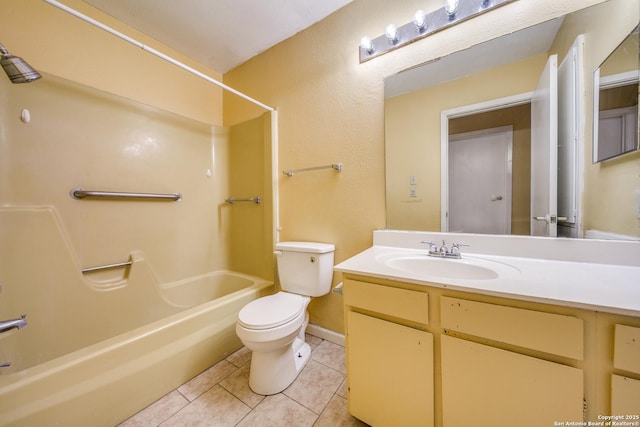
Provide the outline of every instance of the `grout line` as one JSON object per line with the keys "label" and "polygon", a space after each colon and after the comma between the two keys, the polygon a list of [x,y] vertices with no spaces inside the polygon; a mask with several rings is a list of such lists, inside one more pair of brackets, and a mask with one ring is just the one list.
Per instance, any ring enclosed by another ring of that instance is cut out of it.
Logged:
{"label": "grout line", "polygon": [[[339,345],[344,346],[339,343],[320,335],[326,335],[323,331],[327,331],[333,337],[342,335],[317,327],[320,332],[318,334],[316,329],[312,327],[312,331],[317,333],[306,332],[321,340],[321,342],[312,349],[312,353],[311,360],[320,365],[342,375],[344,378],[332,393],[330,398],[321,410],[317,412],[283,392],[279,393],[314,414],[316,418],[312,425],[316,425],[324,412],[335,397],[345,400],[346,399],[337,394],[346,377],[344,373],[313,358],[313,354],[322,343],[322,341],[326,341]],[[232,392],[221,385],[222,381],[230,377],[241,368],[245,365],[239,366],[227,360],[231,355],[217,363],[225,362],[234,368],[229,374],[221,378],[209,388],[200,394],[192,400],[188,399],[179,389],[183,384],[174,389],[184,400],[186,404],[175,412],[167,416],[161,423],[166,421],[173,416],[193,403],[216,386],[220,387],[248,408],[249,412],[245,415],[234,425],[236,426],[241,423],[244,419],[258,409],[258,408],[264,401],[266,396],[253,408]],[[194,377],[195,378],[215,366],[213,365]]]}

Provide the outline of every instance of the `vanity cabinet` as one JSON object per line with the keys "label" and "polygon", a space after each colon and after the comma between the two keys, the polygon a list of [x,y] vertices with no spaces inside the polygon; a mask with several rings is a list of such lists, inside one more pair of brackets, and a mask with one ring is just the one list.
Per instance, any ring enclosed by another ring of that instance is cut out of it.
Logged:
{"label": "vanity cabinet", "polygon": [[372,426],[434,426],[433,335],[424,330],[428,322],[429,306],[429,297],[427,293],[346,279],[343,290],[345,301],[349,308],[346,313],[347,368],[349,377],[348,400],[350,413]]}
{"label": "vanity cabinet", "polygon": [[581,421],[583,417],[583,371],[573,366],[583,359],[583,320],[575,317],[442,296],[441,301],[441,325],[443,329],[440,339],[442,383],[442,417],[444,426],[482,425],[501,426],[550,426],[557,422],[569,420]]}
{"label": "vanity cabinet", "polygon": [[569,422],[598,422],[601,415],[615,414],[633,417],[640,415],[640,318],[608,314],[587,310],[477,294],[434,285],[415,284],[367,276],[345,274],[344,291],[349,409],[352,415],[373,426],[434,426],[441,427],[472,426],[551,426]]}

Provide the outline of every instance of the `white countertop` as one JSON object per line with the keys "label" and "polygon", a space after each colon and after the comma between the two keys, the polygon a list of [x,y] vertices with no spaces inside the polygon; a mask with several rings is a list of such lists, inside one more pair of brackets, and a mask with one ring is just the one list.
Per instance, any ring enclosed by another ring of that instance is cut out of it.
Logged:
{"label": "white countertop", "polygon": [[497,266],[498,277],[484,280],[458,279],[453,280],[445,277],[437,277],[424,272],[420,273],[406,269],[400,269],[389,266],[383,260],[393,257],[403,256],[414,257],[427,257],[427,249],[420,249],[376,244],[370,248],[336,265],[335,271],[417,284],[514,299],[634,316],[640,316],[640,265],[627,265],[545,259],[531,257],[484,254],[477,252],[463,254],[463,260],[446,260],[453,263],[461,261],[469,263],[477,262]]}

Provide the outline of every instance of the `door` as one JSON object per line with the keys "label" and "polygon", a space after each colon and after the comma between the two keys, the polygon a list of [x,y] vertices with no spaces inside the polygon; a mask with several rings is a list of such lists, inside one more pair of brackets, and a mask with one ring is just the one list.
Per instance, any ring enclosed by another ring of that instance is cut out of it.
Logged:
{"label": "door", "polygon": [[[579,220],[582,174],[582,168],[581,164],[583,155],[582,148],[584,144],[583,128],[584,106],[583,96],[584,92],[584,80],[582,76],[584,69],[584,35],[579,35],[565,57],[558,67],[558,175],[557,180],[558,220],[559,224],[558,235],[565,237],[582,237],[582,232]],[[561,217],[567,219],[561,221]]]}
{"label": "door", "polygon": [[347,363],[349,367],[348,405],[350,414],[373,426],[434,427],[434,419],[433,334],[351,311],[347,311]]}
{"label": "door", "polygon": [[583,417],[583,400],[584,390],[583,371],[576,368],[457,338],[442,334],[441,339],[442,399],[442,408],[443,426],[537,427],[558,425],[561,420],[581,421]]}
{"label": "door", "polygon": [[531,114],[531,235],[557,237],[557,168],[558,110],[557,55],[553,55],[549,58],[532,97]]}
{"label": "door", "polygon": [[502,127],[487,130],[453,135],[449,136],[449,231],[456,232],[491,234],[511,234],[512,145],[512,127]]}

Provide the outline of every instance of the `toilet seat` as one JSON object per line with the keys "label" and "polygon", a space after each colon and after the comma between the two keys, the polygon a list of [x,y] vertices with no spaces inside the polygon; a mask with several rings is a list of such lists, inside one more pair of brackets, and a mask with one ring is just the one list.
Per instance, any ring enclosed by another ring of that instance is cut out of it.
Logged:
{"label": "toilet seat", "polygon": [[247,329],[258,330],[270,329],[283,325],[292,321],[304,313],[306,305],[304,296],[283,292],[257,299],[244,306],[240,311],[238,317],[238,324]]}

